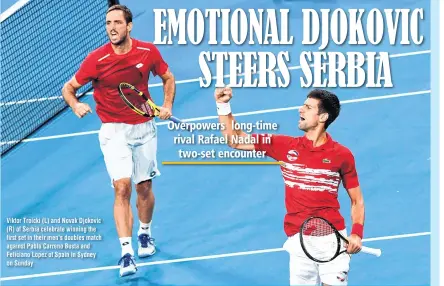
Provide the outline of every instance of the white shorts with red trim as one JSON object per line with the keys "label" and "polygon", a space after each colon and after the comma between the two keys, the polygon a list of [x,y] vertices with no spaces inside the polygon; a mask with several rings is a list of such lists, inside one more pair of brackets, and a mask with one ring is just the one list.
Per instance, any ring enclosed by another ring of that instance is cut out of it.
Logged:
{"label": "white shorts with red trim", "polygon": [[[320,285],[324,283],[328,285],[347,285],[348,281],[348,276],[350,261],[350,255],[345,252],[330,262],[324,263],[317,263],[308,258],[302,249],[300,242],[299,233],[298,233],[293,236],[288,238],[283,247],[289,254],[290,259],[289,263],[290,285]],[[346,230],[342,230],[341,233],[344,237],[347,237]]]}

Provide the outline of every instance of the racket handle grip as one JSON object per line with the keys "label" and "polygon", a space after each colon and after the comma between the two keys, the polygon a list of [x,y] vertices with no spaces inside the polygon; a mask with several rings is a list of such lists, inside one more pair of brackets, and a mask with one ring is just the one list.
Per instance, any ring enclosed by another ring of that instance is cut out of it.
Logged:
{"label": "racket handle grip", "polygon": [[373,255],[377,257],[381,256],[381,249],[371,248],[363,246],[361,249],[361,252],[368,254],[369,254]]}
{"label": "racket handle grip", "polygon": [[[171,121],[177,123],[182,123],[184,122],[176,117],[172,116],[168,119]],[[191,131],[190,127],[191,126],[187,125],[185,127],[186,130]]]}
{"label": "racket handle grip", "polygon": [[169,120],[174,122],[177,123],[182,123],[182,120],[179,119],[173,116],[172,115],[169,119]]}

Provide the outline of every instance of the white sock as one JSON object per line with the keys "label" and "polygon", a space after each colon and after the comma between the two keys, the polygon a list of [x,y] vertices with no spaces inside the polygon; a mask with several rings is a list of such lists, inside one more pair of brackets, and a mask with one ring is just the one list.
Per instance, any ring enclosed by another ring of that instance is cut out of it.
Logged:
{"label": "white sock", "polygon": [[138,235],[143,234],[148,234],[151,238],[151,222],[147,223],[144,223],[139,220],[139,226]]}
{"label": "white sock", "polygon": [[128,253],[134,256],[134,251],[132,247],[131,238],[132,237],[121,237],[123,238],[119,238],[122,249],[122,256],[123,256]]}

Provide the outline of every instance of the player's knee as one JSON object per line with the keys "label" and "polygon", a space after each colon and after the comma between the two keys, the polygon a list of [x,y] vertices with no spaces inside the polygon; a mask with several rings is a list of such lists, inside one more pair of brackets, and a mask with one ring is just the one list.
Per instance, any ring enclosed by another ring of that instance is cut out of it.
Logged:
{"label": "player's knee", "polygon": [[114,186],[116,199],[125,200],[129,200],[131,196],[131,181],[128,179],[122,179],[120,180],[114,181]]}

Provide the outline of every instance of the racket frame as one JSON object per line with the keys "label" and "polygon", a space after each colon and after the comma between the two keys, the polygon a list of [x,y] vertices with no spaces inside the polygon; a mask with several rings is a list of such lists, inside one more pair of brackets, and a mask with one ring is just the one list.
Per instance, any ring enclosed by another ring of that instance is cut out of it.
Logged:
{"label": "racket frame", "polygon": [[[330,262],[343,253],[346,253],[346,249],[340,251],[341,247],[341,240],[347,243],[349,243],[348,239],[343,236],[337,229],[333,224],[326,219],[322,217],[317,216],[313,216],[306,219],[302,224],[300,228],[300,243],[303,250],[307,257],[312,260],[319,263],[323,263]],[[337,240],[337,247],[335,255],[327,261],[323,261],[312,257],[305,247],[303,237],[303,230],[305,225],[312,219],[318,219],[322,220],[328,224],[332,229],[336,236]],[[373,248],[362,246],[360,252],[370,254],[380,258],[381,255],[381,249]]]}
{"label": "racket frame", "polygon": [[[333,224],[324,218],[322,217],[316,216],[312,216],[305,220],[302,224],[300,228],[299,237],[300,235],[300,243],[303,250],[306,255],[312,260],[319,263],[325,263],[329,262],[333,260],[343,253],[345,253],[347,249],[345,249],[341,251],[341,240],[346,241],[344,242],[348,243],[348,240],[342,235],[340,233]],[[312,219],[319,219],[327,223],[332,229],[334,234],[335,234],[337,242],[337,248],[334,256],[328,260],[320,260],[315,258],[309,253],[304,244],[303,233],[304,226]]]}
{"label": "racket frame", "polygon": [[[159,107],[152,102],[143,92],[139,90],[134,86],[130,84],[125,82],[121,82],[119,85],[118,90],[119,90],[119,94],[123,101],[134,111],[140,115],[147,117],[152,118],[156,116],[160,113],[160,111]],[[131,89],[136,92],[139,96],[143,98],[153,111],[153,115],[151,115],[138,108],[127,99],[122,89],[126,87]]]}
{"label": "racket frame", "polygon": [[[126,82],[121,82],[118,87],[118,89],[119,95],[122,99],[127,105],[129,107],[138,114],[143,116],[146,117],[153,118],[159,115],[160,113],[160,108],[150,99],[141,91],[139,90],[133,85]],[[144,99],[146,103],[150,106],[153,111],[153,115],[151,115],[138,108],[131,103],[126,97],[122,89],[124,86],[133,90],[140,96]],[[174,116],[170,116],[169,120],[176,123],[182,123],[183,121]],[[188,125],[185,129],[189,129]]]}

